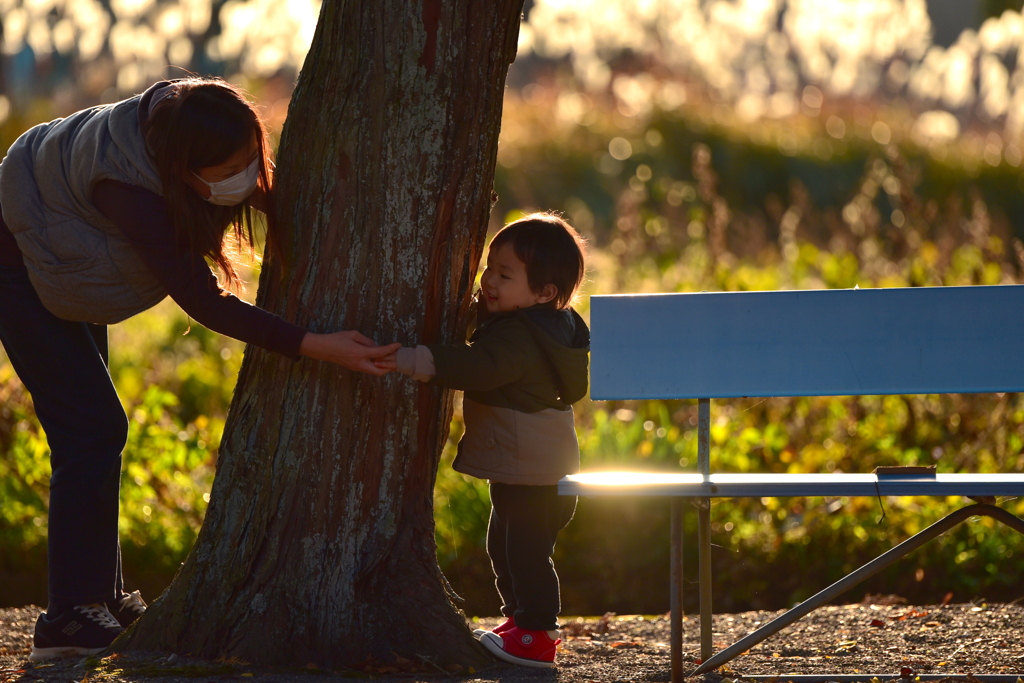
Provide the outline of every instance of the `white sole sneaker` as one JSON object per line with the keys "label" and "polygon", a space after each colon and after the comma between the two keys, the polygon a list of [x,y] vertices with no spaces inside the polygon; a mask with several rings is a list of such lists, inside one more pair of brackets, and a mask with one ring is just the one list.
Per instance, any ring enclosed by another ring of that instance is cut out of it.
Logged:
{"label": "white sole sneaker", "polygon": [[29,662],[36,663],[60,657],[79,656],[89,656],[101,653],[108,648],[87,648],[66,646],[62,647],[40,648],[32,647],[31,653],[29,657]]}
{"label": "white sole sneaker", "polygon": [[[473,636],[479,640],[482,635],[486,633],[493,632],[493,629],[483,629],[479,628],[473,630]],[[508,621],[506,621],[503,625],[509,624]],[[500,628],[501,626],[498,626],[494,628]]]}
{"label": "white sole sneaker", "polygon": [[507,652],[503,648],[503,642],[501,636],[492,632],[485,632],[478,640],[488,651],[499,659],[513,664],[536,668],[554,668],[556,663],[529,659],[518,657]]}

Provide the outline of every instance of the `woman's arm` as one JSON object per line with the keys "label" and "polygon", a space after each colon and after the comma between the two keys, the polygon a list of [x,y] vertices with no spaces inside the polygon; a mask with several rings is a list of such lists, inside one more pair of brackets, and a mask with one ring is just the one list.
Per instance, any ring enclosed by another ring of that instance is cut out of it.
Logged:
{"label": "woman's arm", "polygon": [[296,359],[301,355],[337,363],[353,369],[382,374],[369,360],[374,352],[385,356],[390,350],[389,346],[373,352],[373,343],[357,332],[341,332],[330,334],[315,334],[235,297],[222,289],[202,256],[190,253],[175,238],[175,232],[163,198],[146,189],[112,180],[104,180],[97,184],[92,196],[95,206],[120,229],[142,260],[176,303],[190,316],[209,329]]}

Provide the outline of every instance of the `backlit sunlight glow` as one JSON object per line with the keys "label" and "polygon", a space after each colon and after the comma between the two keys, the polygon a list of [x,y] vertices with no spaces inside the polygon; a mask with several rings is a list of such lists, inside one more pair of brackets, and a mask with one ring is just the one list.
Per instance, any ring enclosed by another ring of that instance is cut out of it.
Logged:
{"label": "backlit sunlight glow", "polygon": [[[1007,135],[1018,136],[1024,127],[1024,78],[1019,68],[1024,38],[1024,20],[1018,12],[1008,11],[999,18],[986,20],[979,31],[966,30],[948,50],[931,43],[931,25],[924,0],[636,0],[627,3],[604,0],[538,0],[528,19],[529,32],[524,47],[550,57],[569,56],[579,79],[591,90],[607,87],[614,77],[608,62],[627,51],[708,83],[723,101],[733,103],[739,116],[750,121],[765,116],[787,117],[797,109],[808,84],[820,89],[828,97],[867,98],[881,94],[904,96],[937,110],[973,113],[989,123],[1004,116]],[[948,138],[948,119],[932,117],[915,130],[917,137]],[[636,86],[614,84],[616,96],[639,90]]]}
{"label": "backlit sunlight glow", "polygon": [[[653,105],[669,110],[687,100],[686,84],[701,83],[741,121],[788,117],[799,112],[816,116],[825,100],[909,101],[920,117],[909,133],[918,144],[955,139],[965,122],[976,120],[1012,139],[1024,132],[1024,18],[1014,10],[984,22],[979,31],[967,29],[949,49],[933,45],[926,0],[536,0],[520,33],[520,53],[569,58],[582,93],[610,90],[626,113],[645,114]],[[228,77],[268,78],[284,69],[293,73],[300,67],[312,39],[320,8],[319,0],[228,0],[219,10],[220,34],[206,36],[213,18],[211,0],[110,0],[107,7],[101,0],[0,0],[3,28],[2,52],[21,56],[28,46],[36,62],[54,53],[77,59],[86,91],[116,86],[117,94],[135,92],[168,72],[168,65],[221,64]],[[568,118],[578,118],[579,103],[567,100],[558,107]],[[628,54],[642,69],[615,66]],[[831,125],[830,134],[837,132],[842,121]],[[877,138],[886,139],[887,131],[879,129]]]}
{"label": "backlit sunlight glow", "polygon": [[607,472],[594,472],[582,474],[572,475],[572,480],[586,486],[615,487],[642,486],[647,485],[700,484],[704,480],[702,474],[684,473],[655,473],[611,471]]}
{"label": "backlit sunlight glow", "polygon": [[300,66],[312,40],[321,3],[311,0],[230,0],[222,7],[220,17],[224,32],[212,41],[209,47],[211,57],[218,60],[239,59],[242,71],[248,75],[267,77],[288,65]]}
{"label": "backlit sunlight glow", "polygon": [[[81,79],[102,89],[110,79],[99,74],[112,68],[114,85],[119,94],[136,92],[158,78],[172,75],[167,66],[189,66],[197,46],[203,47],[203,37],[212,21],[212,0],[110,0],[109,11],[100,0],[0,0],[0,13],[3,17],[3,39],[0,48],[6,55],[17,55],[28,48],[37,62],[54,54],[74,58],[83,65]],[[318,0],[230,0],[220,8],[221,33],[206,42],[205,51],[210,60],[222,63],[248,77],[268,77],[284,69],[298,70],[309,48],[321,6]],[[110,60],[95,61],[107,50]]]}

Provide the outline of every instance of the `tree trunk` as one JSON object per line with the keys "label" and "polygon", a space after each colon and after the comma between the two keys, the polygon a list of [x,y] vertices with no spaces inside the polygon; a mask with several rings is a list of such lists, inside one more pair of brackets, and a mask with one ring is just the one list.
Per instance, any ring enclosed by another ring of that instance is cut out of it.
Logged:
{"label": "tree trunk", "polygon": [[[395,374],[378,378],[307,360],[295,363],[250,346],[242,366],[220,453],[210,507],[195,547],[172,584],[127,637],[123,649],[163,650],[277,665],[359,666],[405,658],[424,668],[454,670],[490,662],[452,605],[450,591],[436,564],[431,491],[451,415],[451,394]],[[291,267],[268,262],[260,279],[259,305],[317,332],[357,329],[381,342],[455,342],[465,330],[467,309],[488,223],[505,77],[516,50],[522,0],[422,0],[325,0],[314,40],[298,82],[283,133],[275,194],[281,227],[290,235]]]}

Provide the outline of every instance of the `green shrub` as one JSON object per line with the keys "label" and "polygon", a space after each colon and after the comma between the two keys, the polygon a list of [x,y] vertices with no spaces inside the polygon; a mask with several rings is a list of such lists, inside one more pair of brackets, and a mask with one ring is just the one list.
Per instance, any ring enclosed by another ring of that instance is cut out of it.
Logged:
{"label": "green shrub", "polygon": [[[509,102],[505,124],[530,133],[506,145],[496,185],[503,199],[497,216],[532,207],[562,209],[591,239],[586,293],[920,286],[1020,282],[1024,247],[1013,233],[1001,189],[1016,187],[1018,170],[942,164],[915,156],[914,150],[853,141],[828,164],[689,119],[662,115],[628,120],[599,108],[590,123],[559,128],[549,123],[549,110]],[[192,323],[169,302],[111,329],[111,371],[131,424],[123,471],[121,533],[128,582],[152,597],[165,586],[193,543],[206,508],[219,444],[243,346]],[[713,402],[711,460],[717,471],[810,472],[867,472],[877,465],[935,463],[941,471],[1024,472],[1024,397],[1016,394],[753,399]],[[962,504],[959,500],[919,498],[880,501],[865,498],[721,500],[712,507],[716,604],[726,610],[779,607],[798,600]],[[668,503],[657,499],[582,499],[556,550],[566,613],[661,612],[668,609]],[[47,447],[27,395],[6,362],[0,362],[0,605],[45,601],[45,525],[48,475]],[[1024,554],[1024,539],[985,520],[952,531],[846,596],[856,601],[865,592],[896,592],[916,601],[938,601],[951,591],[955,600],[1020,598],[1012,557]],[[587,398],[575,406],[584,469],[695,470],[695,401],[592,402]],[[498,602],[484,545],[489,509],[487,484],[451,471],[454,446],[463,429],[457,407],[434,491],[438,561],[470,614],[495,614]],[[687,586],[696,581],[693,514],[685,521]],[[633,155],[615,165],[605,158],[613,135],[631,139]],[[823,195],[804,181],[820,175],[839,188]],[[696,591],[687,587],[686,605],[694,606]],[[1007,508],[1022,515],[1024,503],[1012,502]]]}

